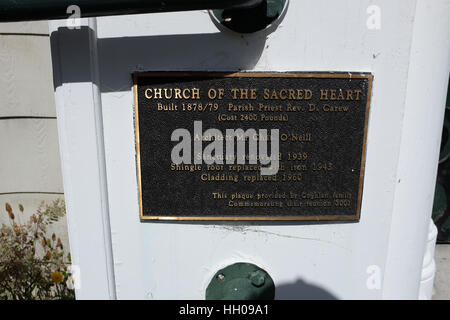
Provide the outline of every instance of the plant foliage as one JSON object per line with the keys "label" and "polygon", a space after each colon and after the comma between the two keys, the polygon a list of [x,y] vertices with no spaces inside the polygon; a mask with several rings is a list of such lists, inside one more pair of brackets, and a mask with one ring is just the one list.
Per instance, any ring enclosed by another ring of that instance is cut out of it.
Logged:
{"label": "plant foliage", "polygon": [[5,204],[6,213],[9,217],[9,225],[3,224],[0,229],[0,299],[30,300],[69,299],[75,298],[72,286],[72,278],[69,270],[70,263],[70,253],[66,253],[61,240],[55,233],[48,235],[48,227],[65,215],[65,205],[63,200],[57,199],[50,205],[41,204],[37,212],[25,220],[23,213],[24,209],[22,205],[18,205],[19,213],[15,212],[9,203]]}

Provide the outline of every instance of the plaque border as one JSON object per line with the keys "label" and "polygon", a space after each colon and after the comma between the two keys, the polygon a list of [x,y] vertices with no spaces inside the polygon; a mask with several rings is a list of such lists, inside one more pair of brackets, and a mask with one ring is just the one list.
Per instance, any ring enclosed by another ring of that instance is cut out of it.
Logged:
{"label": "plaque border", "polygon": [[[134,120],[137,176],[139,205],[139,216],[141,222],[148,221],[360,221],[362,201],[366,156],[366,147],[368,128],[368,124],[372,92],[373,74],[370,72],[231,72],[191,71],[149,71],[145,72],[132,72],[134,97]],[[200,77],[198,78],[236,77],[295,78],[325,78],[350,79],[354,78],[359,79],[363,78],[368,79],[367,95],[362,154],[361,159],[360,176],[358,189],[357,210],[355,215],[302,216],[244,216],[240,217],[234,216],[145,216],[143,215],[140,155],[139,117],[138,108],[138,79],[142,77]]]}

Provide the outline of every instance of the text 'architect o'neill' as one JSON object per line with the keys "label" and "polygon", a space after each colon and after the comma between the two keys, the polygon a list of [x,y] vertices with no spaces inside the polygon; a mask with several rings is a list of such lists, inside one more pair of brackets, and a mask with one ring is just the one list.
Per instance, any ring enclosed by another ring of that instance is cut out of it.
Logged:
{"label": "text 'architect o'neill'", "polygon": [[[262,165],[260,171],[261,175],[276,175],[279,169],[279,129],[271,129],[271,134],[269,138],[267,134],[267,129],[259,129],[258,133],[253,129],[227,129],[224,136],[219,129],[211,128],[203,132],[202,127],[202,121],[194,121],[194,157],[192,157],[192,138],[191,134],[187,129],[181,128],[176,129],[172,132],[171,141],[180,142],[173,147],[171,154],[171,159],[174,164],[202,164],[203,162],[207,164],[225,164],[245,164],[247,160],[249,164],[258,164],[258,161]],[[268,142],[271,141],[271,156],[268,155]],[[203,141],[211,141],[203,150]],[[246,154],[246,144],[248,141],[248,154]],[[235,151],[235,139],[237,142],[236,154]],[[224,156],[224,143],[226,152]],[[271,165],[263,168],[263,165]]]}

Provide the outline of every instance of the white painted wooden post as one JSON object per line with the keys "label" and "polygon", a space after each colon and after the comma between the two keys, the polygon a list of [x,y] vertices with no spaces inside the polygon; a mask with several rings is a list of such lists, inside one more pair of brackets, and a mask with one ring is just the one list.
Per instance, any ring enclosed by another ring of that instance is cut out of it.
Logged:
{"label": "white painted wooden post", "polygon": [[112,261],[111,237],[109,221],[102,122],[102,110],[98,82],[98,69],[95,19],[82,19],[82,30],[57,30],[65,27],[65,22],[50,22],[50,27],[59,136],[64,186],[72,260],[74,267],[76,283],[76,295],[78,299],[115,299],[114,275]]}
{"label": "white painted wooden post", "polygon": [[[84,20],[81,30],[66,30],[64,20],[50,23],[53,47],[53,58],[64,184],[69,216],[69,230],[74,262],[81,269],[81,287],[77,292],[78,298],[161,299],[203,299],[208,282],[218,269],[234,262],[252,262],[266,269],[277,284],[276,298],[330,298],[349,299],[418,298],[433,195],[449,65],[450,13],[448,0],[408,0],[398,1],[380,0],[311,1],[291,0],[285,15],[279,25],[255,34],[241,35],[216,27],[207,11],[111,17]],[[358,223],[292,223],[260,224],[251,222],[205,223],[141,223],[139,219],[133,119],[132,72],[145,70],[188,71],[330,71],[371,72],[374,76],[367,144],[366,166],[361,218]],[[381,20],[373,22],[374,11]]]}
{"label": "white painted wooden post", "polygon": [[390,229],[389,246],[385,276],[384,298],[406,298],[413,299],[418,297],[421,276],[424,256],[428,241],[429,227],[434,195],[446,96],[450,66],[450,1],[432,2],[421,0],[416,3],[409,62],[405,106],[402,124],[402,134],[398,167],[396,178],[396,185],[393,213]]}

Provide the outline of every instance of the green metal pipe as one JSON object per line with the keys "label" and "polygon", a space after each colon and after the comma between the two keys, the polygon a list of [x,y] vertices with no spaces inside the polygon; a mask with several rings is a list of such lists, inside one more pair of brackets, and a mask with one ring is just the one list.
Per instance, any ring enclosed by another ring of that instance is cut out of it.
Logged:
{"label": "green metal pipe", "polygon": [[256,6],[262,2],[262,0],[161,0],[0,0],[0,22],[63,19],[67,18],[73,13],[68,11],[69,6],[75,5],[79,7],[82,18],[87,17],[130,14],[181,11],[212,9],[247,8],[251,8]]}

